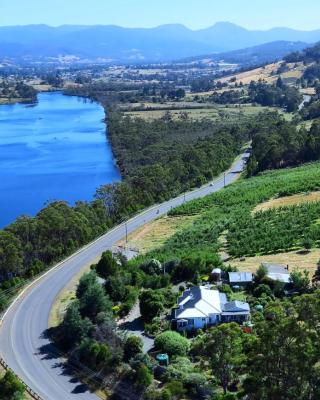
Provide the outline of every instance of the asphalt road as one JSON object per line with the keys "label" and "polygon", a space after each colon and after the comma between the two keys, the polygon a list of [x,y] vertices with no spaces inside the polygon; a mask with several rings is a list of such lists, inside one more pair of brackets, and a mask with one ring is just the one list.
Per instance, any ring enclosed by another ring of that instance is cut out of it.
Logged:
{"label": "asphalt road", "polygon": [[55,353],[54,349],[46,335],[50,311],[57,295],[80,270],[107,249],[111,249],[114,244],[125,236],[126,228],[129,233],[146,223],[166,213],[171,209],[188,201],[205,196],[224,188],[224,178],[226,186],[236,180],[243,168],[247,154],[246,152],[241,158],[237,160],[226,174],[218,179],[212,184],[208,184],[200,188],[159,205],[154,206],[115,228],[94,242],[82,249],[50,271],[26,291],[14,304],[3,318],[0,331],[0,355],[22,380],[45,400],[86,400],[97,399],[96,395],[89,392],[87,387],[73,377],[64,364],[64,360]]}

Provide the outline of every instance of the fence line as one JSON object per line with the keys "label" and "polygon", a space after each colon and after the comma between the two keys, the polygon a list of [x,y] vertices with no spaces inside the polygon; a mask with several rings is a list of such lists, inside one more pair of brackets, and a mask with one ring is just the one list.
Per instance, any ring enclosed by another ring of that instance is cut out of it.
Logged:
{"label": "fence line", "polygon": [[24,382],[23,382],[17,374],[13,372],[13,371],[4,360],[0,357],[0,364],[5,370],[10,372],[14,374],[23,384],[27,393],[35,400],[45,400],[41,397],[32,389]]}

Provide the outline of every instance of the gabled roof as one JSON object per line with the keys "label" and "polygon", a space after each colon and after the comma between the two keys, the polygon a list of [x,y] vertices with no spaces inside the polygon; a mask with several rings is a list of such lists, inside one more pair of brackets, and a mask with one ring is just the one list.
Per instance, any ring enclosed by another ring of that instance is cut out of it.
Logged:
{"label": "gabled roof", "polygon": [[211,290],[209,286],[197,286],[189,289],[185,291],[183,295],[178,300],[179,309],[176,309],[176,318],[186,318],[207,317],[212,314],[220,314],[222,311],[222,304],[226,303],[226,298],[225,294],[221,293],[217,290]]}
{"label": "gabled roof", "polygon": [[229,277],[229,282],[232,283],[233,283],[252,282],[253,278],[253,274],[250,272],[230,272],[228,273]]}

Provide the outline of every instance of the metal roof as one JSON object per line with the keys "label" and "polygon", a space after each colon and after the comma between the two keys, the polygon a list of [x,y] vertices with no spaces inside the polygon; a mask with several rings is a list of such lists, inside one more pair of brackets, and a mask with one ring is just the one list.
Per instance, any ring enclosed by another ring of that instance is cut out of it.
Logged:
{"label": "metal roof", "polygon": [[224,304],[223,309],[224,312],[248,312],[250,311],[250,307],[248,303],[240,301],[234,300],[236,301],[227,302],[229,303]]}
{"label": "metal roof", "polygon": [[228,302],[227,299],[226,294],[222,293],[217,290],[211,290],[210,286],[195,286],[185,291],[178,301],[179,308],[175,310],[175,317],[178,319],[205,318],[213,314],[232,313],[249,313],[250,309],[249,304],[241,301],[234,301]]}
{"label": "metal roof", "polygon": [[253,278],[253,274],[250,272],[230,272],[228,273],[229,277],[229,282],[232,283],[251,282],[252,282]]}

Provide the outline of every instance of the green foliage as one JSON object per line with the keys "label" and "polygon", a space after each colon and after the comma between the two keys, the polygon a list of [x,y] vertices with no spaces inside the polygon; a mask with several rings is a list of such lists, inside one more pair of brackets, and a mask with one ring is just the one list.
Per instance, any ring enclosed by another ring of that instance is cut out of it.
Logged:
{"label": "green foliage", "polygon": [[80,362],[81,362],[91,369],[97,371],[105,369],[111,368],[113,364],[112,362],[113,360],[112,351],[107,344],[101,343],[97,341],[89,339],[85,339],[80,345],[78,351],[77,351]]}
{"label": "green foliage", "polygon": [[188,353],[190,346],[189,340],[182,336],[178,333],[173,331],[167,331],[162,333],[155,338],[155,347],[163,353],[167,353],[170,356],[184,356]]}
{"label": "green foliage", "polygon": [[79,306],[79,302],[74,300],[68,307],[62,323],[63,338],[67,345],[71,347],[73,345],[80,342],[82,340],[87,337],[89,333],[92,329],[92,324],[88,318],[82,318],[80,313]]}
{"label": "green foliage", "polygon": [[100,284],[96,282],[88,287],[88,288],[81,298],[79,299],[80,311],[82,316],[88,318],[94,322],[99,313],[111,311],[112,307],[112,304],[105,292],[103,288]]}
{"label": "green foliage", "polygon": [[264,284],[260,284],[254,289],[253,294],[254,296],[259,298],[265,296],[271,297],[272,295],[272,291],[269,285]]}
{"label": "green foliage", "polygon": [[174,380],[173,380],[165,385],[165,389],[170,392],[171,395],[176,397],[179,398],[180,398],[186,394],[186,390],[184,387],[182,382]]}
{"label": "green foliage", "polygon": [[96,197],[104,203],[110,216],[116,220],[120,220],[146,206],[163,201],[182,192],[201,185],[216,176],[230,165],[233,159],[240,150],[241,146],[248,138],[246,128],[238,123],[234,126],[225,124],[217,125],[207,119],[196,121],[189,119],[174,120],[168,116],[154,121],[147,121],[140,118],[131,118],[115,112],[111,112],[108,119],[110,140],[121,171],[125,179],[120,183],[103,186],[97,190]]}
{"label": "green foliage", "polygon": [[[318,162],[300,167],[291,169],[272,171],[253,178],[242,180],[218,192],[201,199],[189,202],[171,211],[172,216],[198,215],[193,225],[182,230],[169,239],[159,251],[154,251],[146,256],[144,258],[157,258],[163,260],[192,259],[197,261],[188,264],[199,270],[207,272],[222,264],[216,254],[219,247],[219,236],[227,230],[228,252],[235,256],[246,256],[272,253],[293,248],[298,249],[303,247],[302,239],[306,236],[312,238],[316,247],[319,239],[319,227],[317,220],[319,213],[319,203],[313,203],[296,206],[270,210],[252,214],[253,209],[259,204],[272,198],[318,190],[320,186],[320,167]],[[143,257],[139,257],[134,263],[143,263]],[[174,268],[180,269],[180,262],[177,261]]]}
{"label": "green foliage", "polygon": [[25,388],[21,381],[11,372],[9,371],[5,373],[5,374],[0,380],[0,398],[6,400],[23,400],[24,398]]}
{"label": "green foliage", "polygon": [[157,274],[155,275],[159,275],[163,273],[163,268],[160,261],[155,259],[152,259],[141,265],[142,270],[146,273],[150,275]]}
{"label": "green foliage", "polygon": [[140,390],[145,390],[151,385],[153,378],[153,377],[151,373],[147,367],[145,365],[141,364],[138,368],[135,375],[135,383],[136,387]]}
{"label": "green foliage", "polygon": [[94,285],[97,281],[97,276],[95,272],[93,271],[90,272],[85,274],[80,278],[80,280],[78,286],[77,285],[76,295],[78,299],[81,299],[87,291],[90,286]]}
{"label": "green foliage", "polygon": [[303,293],[307,291],[309,287],[310,283],[309,272],[305,270],[303,272],[301,271],[296,270],[292,272],[291,271],[290,278],[294,289],[301,293]]}
{"label": "green foliage", "polygon": [[244,337],[241,329],[236,323],[231,323],[229,324],[223,324],[211,329],[207,334],[202,336],[197,339],[194,345],[194,352],[198,352],[210,362],[213,373],[219,380],[225,394],[231,381],[236,375],[236,371],[245,365],[246,358],[244,352]]}
{"label": "green foliage", "polygon": [[180,356],[178,356],[171,360],[169,365],[167,368],[167,380],[174,380],[183,381],[187,379],[188,375],[194,372],[194,367],[192,363],[189,358]]}
{"label": "green foliage", "polygon": [[256,275],[255,280],[256,278],[256,282],[261,282],[263,278],[265,278],[268,272],[267,268],[263,265],[261,264],[258,268],[255,275]]}
{"label": "green foliage", "polygon": [[44,268],[55,262],[60,260],[105,231],[111,224],[103,205],[100,201],[95,201],[91,203],[78,202],[75,207],[70,207],[66,202],[54,202],[49,205],[38,213],[36,217],[30,217],[24,216],[19,218],[13,223],[0,232],[0,278],[2,281],[10,278],[14,275],[31,277],[43,271]]}
{"label": "green foliage", "polygon": [[136,356],[137,354],[142,353],[143,349],[143,343],[141,338],[137,336],[129,336],[125,342],[124,347],[124,359],[128,361],[132,358]]}
{"label": "green foliage", "polygon": [[228,235],[228,239],[230,254],[236,256],[274,253],[288,251],[297,248],[312,248],[313,241],[318,243],[320,239],[320,230],[317,222],[320,209],[320,203],[308,203],[306,204],[272,209],[256,213],[254,216],[248,214],[240,216],[230,227]]}
{"label": "green foliage", "polygon": [[116,272],[118,267],[116,259],[113,257],[112,252],[108,250],[109,251],[106,251],[102,254],[101,258],[96,266],[96,271],[98,275],[102,278],[107,279],[110,275],[114,275]]}
{"label": "green foliage", "polygon": [[246,351],[249,359],[246,379],[244,383],[245,392],[250,400],[284,399],[282,400],[317,398],[319,394],[318,364],[319,360],[319,330],[315,328],[319,322],[320,301],[319,292],[313,294],[296,297],[293,302],[284,301],[271,304],[264,309],[264,318],[256,321],[255,328],[256,334]]}
{"label": "green foliage", "polygon": [[252,81],[249,86],[248,92],[251,102],[255,102],[264,106],[277,106],[285,108],[289,112],[297,111],[298,107],[302,100],[302,96],[296,88],[287,86],[282,81],[280,77],[276,85],[271,85],[261,81],[256,82]]}
{"label": "green foliage", "polygon": [[165,300],[163,294],[159,291],[155,291],[150,289],[142,292],[139,297],[140,301],[140,309],[141,315],[145,322],[150,322],[155,317],[160,315],[164,310],[164,306]]}
{"label": "green foliage", "polygon": [[20,242],[12,233],[5,231],[0,231],[0,274],[4,279],[9,278],[10,274],[14,274],[21,273],[23,269],[23,264],[22,251]]}

